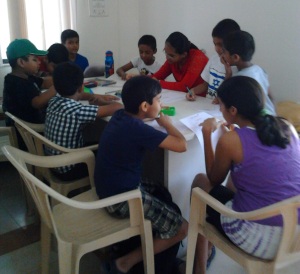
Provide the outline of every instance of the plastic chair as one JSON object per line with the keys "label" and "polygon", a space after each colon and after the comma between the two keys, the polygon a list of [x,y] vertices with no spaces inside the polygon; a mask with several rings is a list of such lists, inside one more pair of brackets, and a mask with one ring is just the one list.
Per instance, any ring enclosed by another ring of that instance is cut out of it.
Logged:
{"label": "plastic chair", "polygon": [[84,72],[84,78],[94,77],[103,76],[104,76],[105,70],[105,66],[103,65],[91,65],[87,67]]}
{"label": "plastic chair", "polygon": [[[17,129],[22,137],[27,147],[29,152],[36,155],[45,156],[44,151],[45,146],[52,148],[62,153],[68,153],[76,151],[93,150],[97,150],[98,145],[94,145],[76,149],[70,149],[57,145],[46,138],[31,128],[23,121],[10,113],[6,112],[5,114],[13,120]],[[82,187],[90,185],[90,181],[88,177],[83,178],[78,180],[66,181],[62,180],[53,174],[49,168],[36,168],[34,172],[36,176],[40,179],[45,178],[49,183],[52,188],[61,194],[65,196],[71,191]]]}
{"label": "plastic chair", "polygon": [[[94,188],[71,199],[63,196],[42,182],[27,170],[27,165],[51,168],[82,162],[86,163],[88,167],[90,179],[93,186],[94,160],[94,154],[89,150],[53,156],[37,156],[10,146],[4,146],[2,149],[7,158],[15,167],[21,175],[35,202],[41,216],[42,273],[48,273],[50,246],[50,240],[51,232],[56,236],[58,243],[59,268],[60,274],[71,274],[79,272],[79,263],[82,256],[87,253],[127,239],[137,235],[141,236],[145,273],[151,274],[154,273],[154,261],[153,244],[151,222],[144,219],[141,194],[138,189],[100,200],[97,196]],[[130,211],[130,218],[123,219],[113,218],[106,212],[105,207],[122,202],[128,200]],[[60,203],[52,208],[49,202],[49,196],[53,199],[57,199]]]}
{"label": "plastic chair", "polygon": [[[15,147],[18,147],[18,143],[15,128],[13,127],[0,127],[0,137],[4,137],[0,139],[0,145],[1,147],[5,145],[9,144]],[[7,161],[6,157],[2,154],[0,154],[0,162],[2,162]]]}
{"label": "plastic chair", "polygon": [[[271,273],[275,273],[275,270],[288,266],[300,261],[300,235],[298,223],[298,209],[300,206],[300,195],[288,199],[258,210],[247,212],[237,212],[229,209],[200,188],[193,188],[192,193],[188,237],[188,241],[186,267],[186,274],[191,274],[193,269],[195,249],[198,233],[205,237],[218,248],[246,269],[247,273],[252,274],[262,273],[266,274]],[[214,226],[206,221],[206,206],[208,205],[223,215],[246,220],[258,220],[278,215],[282,215],[284,222],[282,237],[277,254],[273,260],[265,260],[249,255],[236,246],[222,235]]]}

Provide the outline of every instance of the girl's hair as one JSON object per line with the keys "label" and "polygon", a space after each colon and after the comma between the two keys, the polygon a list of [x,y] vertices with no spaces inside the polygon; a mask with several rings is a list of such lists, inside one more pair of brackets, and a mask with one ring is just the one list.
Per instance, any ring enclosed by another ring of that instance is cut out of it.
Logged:
{"label": "girl's hair", "polygon": [[151,78],[147,76],[136,76],[126,81],[123,87],[122,92],[122,99],[124,106],[124,110],[132,114],[138,114],[141,103],[145,101],[151,105],[153,102],[153,98],[161,92],[161,87],[158,81]]}
{"label": "girl's hair", "polygon": [[275,145],[284,149],[290,142],[291,131],[289,127],[281,118],[266,114],[264,108],[264,94],[261,87],[257,81],[252,78],[244,76],[235,76],[224,81],[220,86],[217,91],[218,96],[224,104],[226,108],[230,108],[232,106],[236,108],[238,112],[238,114],[251,121],[255,126],[258,137],[263,144],[269,146]]}
{"label": "girl's hair", "polygon": [[170,36],[166,39],[166,43],[168,43],[175,49],[178,54],[182,54],[185,52],[189,53],[189,50],[192,49],[198,49],[194,44],[190,42],[186,36],[180,32],[173,32],[173,33],[169,35]]}

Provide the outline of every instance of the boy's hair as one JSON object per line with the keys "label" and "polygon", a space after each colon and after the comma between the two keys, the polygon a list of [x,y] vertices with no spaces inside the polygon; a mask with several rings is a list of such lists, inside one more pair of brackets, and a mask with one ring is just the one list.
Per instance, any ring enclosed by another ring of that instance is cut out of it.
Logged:
{"label": "boy's hair", "polygon": [[239,55],[242,60],[245,61],[250,61],[255,51],[255,43],[253,38],[251,34],[245,31],[237,31],[235,32],[230,33],[224,38],[223,43],[224,47],[230,54],[231,55],[235,54]]}
{"label": "boy's hair", "polygon": [[75,94],[78,89],[82,86],[84,77],[83,74],[82,69],[77,65],[73,63],[67,62],[59,64],[54,70],[53,75],[53,80],[54,86],[57,92],[62,96],[71,96]]}
{"label": "boy's hair", "polygon": [[49,47],[47,56],[49,64],[51,62],[55,64],[59,64],[65,62],[67,62],[69,59],[69,54],[67,48],[63,45],[58,43],[54,43],[56,44],[53,44]]}
{"label": "boy's hair", "polygon": [[73,30],[69,29],[64,30],[61,34],[61,43],[64,44],[65,44],[67,39],[74,38],[78,38],[79,40],[79,36],[77,32]]}
{"label": "boy's hair", "polygon": [[157,49],[157,46],[155,37],[151,35],[144,35],[139,39],[138,44],[138,46],[144,44],[142,45],[146,45],[148,46],[154,51],[158,50]]}
{"label": "boy's hair", "polygon": [[166,39],[166,43],[169,43],[175,50],[178,54],[182,54],[185,52],[189,53],[189,50],[192,49],[198,49],[194,44],[190,42],[186,36],[180,32],[174,32],[169,35],[170,36]]}
{"label": "boy's hair", "polygon": [[212,37],[217,37],[222,39],[223,40],[229,33],[240,30],[240,27],[237,22],[231,19],[223,19],[213,28],[212,33]]}
{"label": "boy's hair", "polygon": [[161,92],[161,87],[158,81],[146,76],[136,76],[126,81],[123,87],[122,92],[122,99],[124,106],[124,110],[132,114],[138,114],[140,105],[145,101],[151,105],[153,102],[153,98]]}
{"label": "boy's hair", "polygon": [[264,94],[261,86],[255,79],[245,76],[236,76],[223,81],[217,91],[218,96],[227,109],[228,109],[232,106],[237,109],[238,114],[251,121],[255,125],[257,136],[264,145],[270,146],[275,145],[284,149],[289,144],[290,140],[291,132],[288,126],[281,118],[266,114],[264,110]]}

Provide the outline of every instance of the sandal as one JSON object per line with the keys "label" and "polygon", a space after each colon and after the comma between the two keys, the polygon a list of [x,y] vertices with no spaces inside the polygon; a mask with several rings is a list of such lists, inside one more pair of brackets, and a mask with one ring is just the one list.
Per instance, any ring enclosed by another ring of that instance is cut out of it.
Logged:
{"label": "sandal", "polygon": [[206,264],[206,268],[207,270],[210,266],[210,265],[216,254],[216,251],[215,246],[212,246],[211,252]]}

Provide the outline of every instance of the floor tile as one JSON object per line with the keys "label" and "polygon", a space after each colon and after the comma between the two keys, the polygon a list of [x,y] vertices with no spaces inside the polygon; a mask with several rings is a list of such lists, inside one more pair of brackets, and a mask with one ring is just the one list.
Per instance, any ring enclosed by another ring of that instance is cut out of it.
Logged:
{"label": "floor tile", "polygon": [[0,235],[4,233],[6,233],[12,230],[19,228],[18,224],[16,222],[13,218],[7,211],[8,210],[4,209],[0,204]]}

